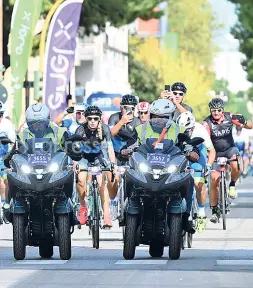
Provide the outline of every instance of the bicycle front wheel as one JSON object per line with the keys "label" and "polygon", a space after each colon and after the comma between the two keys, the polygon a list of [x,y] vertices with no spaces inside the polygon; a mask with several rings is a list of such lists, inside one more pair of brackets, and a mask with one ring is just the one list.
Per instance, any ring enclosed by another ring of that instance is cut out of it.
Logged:
{"label": "bicycle front wheel", "polygon": [[99,213],[98,197],[98,193],[97,189],[94,189],[93,196],[93,217],[91,225],[92,238],[93,248],[99,249],[99,228],[100,230],[99,223],[100,218]]}
{"label": "bicycle front wheel", "polygon": [[226,180],[224,176],[224,172],[222,172],[221,175],[221,182],[220,186],[221,194],[222,210],[223,226],[223,230],[226,230]]}

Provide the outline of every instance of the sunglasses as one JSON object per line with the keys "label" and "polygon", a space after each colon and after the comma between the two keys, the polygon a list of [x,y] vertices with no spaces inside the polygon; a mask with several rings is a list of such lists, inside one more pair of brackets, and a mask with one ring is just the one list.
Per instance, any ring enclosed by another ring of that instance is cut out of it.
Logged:
{"label": "sunglasses", "polygon": [[98,117],[87,117],[87,120],[90,121],[95,120],[93,121],[98,121],[101,119]]}
{"label": "sunglasses", "polygon": [[224,111],[222,110],[224,109],[219,108],[221,109],[211,109],[211,112],[219,112],[219,113]]}
{"label": "sunglasses", "polygon": [[127,111],[134,111],[135,109],[135,107],[125,106],[123,106],[123,109]]}
{"label": "sunglasses", "polygon": [[148,113],[148,111],[144,112],[139,112],[140,115],[147,115]]}
{"label": "sunglasses", "polygon": [[76,115],[81,116],[81,115],[84,116],[86,114],[84,112],[78,111],[77,110]]}
{"label": "sunglasses", "polygon": [[184,96],[184,93],[182,92],[174,92],[172,93],[176,96],[177,95]]}

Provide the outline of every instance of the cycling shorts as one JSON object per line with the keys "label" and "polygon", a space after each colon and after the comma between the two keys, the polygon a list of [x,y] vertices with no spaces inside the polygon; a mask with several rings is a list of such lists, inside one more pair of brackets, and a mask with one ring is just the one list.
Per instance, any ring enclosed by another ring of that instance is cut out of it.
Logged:
{"label": "cycling shorts", "polygon": [[[191,162],[190,167],[191,165],[191,169],[198,170],[204,170],[205,167],[207,162],[207,151],[204,145],[199,145],[198,148],[200,152],[200,157],[198,162],[194,163]],[[204,173],[205,172],[194,172],[194,182],[197,183],[203,183],[205,182]]]}
{"label": "cycling shorts", "polygon": [[[6,180],[7,178],[7,172],[5,171],[0,171],[0,176],[2,180]],[[0,169],[5,169],[6,168],[2,160],[0,160]]]}
{"label": "cycling shorts", "polygon": [[[240,155],[239,150],[238,151],[237,147],[234,146],[222,152],[216,152],[216,160],[219,157],[227,157],[225,158],[230,159],[235,155]],[[214,162],[212,169],[212,170],[219,171],[220,171],[220,165],[217,164],[217,162]]]}

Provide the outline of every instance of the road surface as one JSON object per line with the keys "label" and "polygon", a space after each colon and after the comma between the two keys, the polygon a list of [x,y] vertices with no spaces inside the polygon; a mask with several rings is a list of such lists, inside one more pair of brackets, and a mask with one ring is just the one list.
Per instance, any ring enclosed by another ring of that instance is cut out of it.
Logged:
{"label": "road surface", "polygon": [[0,288],[9,287],[25,288],[30,287],[57,288],[55,287],[110,288],[122,287],[126,288],[177,287],[198,288],[202,287],[217,288],[253,287],[253,178],[247,178],[243,184],[238,185],[239,198],[234,201],[227,224],[227,230],[223,232],[221,223],[216,225],[209,222],[204,233],[196,233],[194,237],[193,248],[182,251],[181,258],[175,261],[167,259],[169,249],[165,249],[164,257],[160,259],[152,259],[149,255],[147,246],[137,247],[136,258],[131,261],[124,260],[122,254],[122,233],[116,222],[112,231],[101,231],[102,239],[99,250],[91,248],[91,241],[87,228],[75,231],[72,238],[72,258],[68,261],[59,261],[59,254],[56,246],[53,260],[40,260],[37,248],[28,247],[26,261],[15,261],[12,252],[12,225],[4,225],[0,227]]}

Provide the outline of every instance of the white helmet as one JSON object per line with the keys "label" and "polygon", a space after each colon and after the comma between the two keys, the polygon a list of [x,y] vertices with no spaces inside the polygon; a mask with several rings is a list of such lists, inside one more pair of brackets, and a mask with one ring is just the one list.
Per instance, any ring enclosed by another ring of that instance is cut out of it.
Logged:
{"label": "white helmet", "polygon": [[50,121],[50,112],[48,108],[45,104],[41,103],[37,103],[29,106],[26,111],[26,121],[28,122],[45,121]]}
{"label": "white helmet", "polygon": [[85,111],[86,109],[89,105],[85,103],[78,103],[80,104],[76,104],[74,107],[74,110],[75,112],[80,111]]}
{"label": "white helmet", "polygon": [[179,115],[176,121],[177,124],[186,128],[187,129],[191,128],[195,126],[195,117],[191,112],[187,111],[188,112],[183,112],[183,113]]}
{"label": "white helmet", "polygon": [[166,99],[159,99],[155,101],[151,104],[150,111],[150,112],[151,117],[153,113],[153,115],[162,116],[167,117],[165,118],[171,117],[175,110],[176,109],[175,106],[170,100]]}

